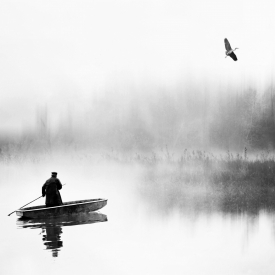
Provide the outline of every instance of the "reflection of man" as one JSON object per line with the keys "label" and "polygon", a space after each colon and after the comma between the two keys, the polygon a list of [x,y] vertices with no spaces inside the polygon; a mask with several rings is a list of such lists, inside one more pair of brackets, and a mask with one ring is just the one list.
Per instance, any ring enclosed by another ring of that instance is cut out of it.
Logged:
{"label": "reflection of man", "polygon": [[43,235],[43,240],[46,247],[46,249],[48,249],[52,250],[52,256],[54,257],[58,257],[58,252],[60,247],[61,248],[63,246],[63,242],[61,240],[60,234],[62,234],[62,228],[59,226],[46,226],[46,235]]}
{"label": "reflection of man", "polygon": [[62,189],[62,185],[60,181],[57,177],[57,173],[56,172],[52,172],[52,177],[45,182],[45,183],[42,187],[42,194],[43,198],[46,194],[46,207],[50,207],[62,205],[62,201],[61,196],[59,192],[60,189]]}

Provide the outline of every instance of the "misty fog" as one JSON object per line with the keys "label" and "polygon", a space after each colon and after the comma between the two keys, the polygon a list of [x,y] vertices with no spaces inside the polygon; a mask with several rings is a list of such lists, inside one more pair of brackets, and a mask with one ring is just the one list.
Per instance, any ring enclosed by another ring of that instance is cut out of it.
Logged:
{"label": "misty fog", "polygon": [[[126,1],[71,1],[69,5],[61,0],[42,3],[29,0],[25,3],[4,1],[0,14],[1,60],[0,65],[1,81],[0,146],[3,153],[8,150],[23,151],[80,148],[124,152],[157,151],[167,147],[171,152],[190,148],[208,150],[218,150],[271,149],[274,144],[272,136],[273,126],[273,66],[272,62],[274,44],[272,4],[268,2],[264,8],[257,2],[250,3],[248,10],[245,4],[236,2],[238,9],[213,0],[209,5],[201,5],[200,1]],[[237,63],[225,57],[223,40],[227,36],[232,46],[239,47]]]}
{"label": "misty fog", "polygon": [[275,122],[274,111],[274,90],[272,83],[262,91],[258,91],[254,88],[245,88],[241,86],[229,87],[202,86],[190,83],[171,87],[141,86],[128,85],[123,87],[119,86],[107,89],[98,94],[92,94],[85,99],[78,99],[77,95],[71,98],[70,102],[66,99],[55,102],[46,102],[42,105],[36,105],[33,109],[33,115],[27,118],[27,123],[22,123],[23,114],[16,119],[21,126],[16,132],[2,131],[1,138],[1,152],[12,150],[16,153],[23,152],[41,151],[62,150],[91,149],[98,152],[115,151],[123,153],[157,152],[166,148],[173,153],[177,152],[181,153],[186,149],[214,151],[236,151],[243,152],[245,147],[250,151],[273,149],[274,143]]}
{"label": "misty fog", "polygon": [[[0,3],[0,138],[1,235],[1,274],[74,274],[78,272],[108,274],[233,274],[274,274],[275,156],[275,101],[274,70],[275,26],[273,1],[248,1],[154,0],[70,0],[26,1],[4,0]],[[15,220],[15,210],[22,206],[44,205],[46,199],[41,197],[41,187],[52,171],[56,171],[63,186],[60,192],[63,202],[95,198],[107,198],[108,204],[102,209],[103,222],[91,223],[89,215],[84,215],[85,223],[64,227],[64,221],[59,223]],[[225,56],[224,38],[229,40],[238,58],[236,62]]]}

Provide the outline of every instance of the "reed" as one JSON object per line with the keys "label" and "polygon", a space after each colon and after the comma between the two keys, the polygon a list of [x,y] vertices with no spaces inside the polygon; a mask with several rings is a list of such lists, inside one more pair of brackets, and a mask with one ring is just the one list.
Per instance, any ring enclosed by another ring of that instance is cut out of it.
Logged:
{"label": "reed", "polygon": [[181,178],[186,182],[209,182],[219,184],[226,184],[228,183],[235,184],[247,182],[253,182],[260,185],[275,186],[275,160],[273,155],[268,152],[262,152],[250,158],[249,159],[246,148],[243,154],[235,153],[228,151],[222,154],[215,154],[199,150],[189,150],[185,149],[182,154],[178,155],[170,153],[166,147],[164,151],[159,153],[153,152],[146,154],[136,153],[131,156],[126,156],[117,152],[109,153],[101,156],[106,160],[123,163],[139,164],[144,167],[151,168],[162,166],[162,169],[173,170],[173,175]]}
{"label": "reed", "polygon": [[227,152],[221,155],[215,155],[201,151],[191,151],[185,150],[180,157],[168,160],[164,158],[158,157],[158,162],[152,165],[151,159],[146,165],[147,158],[140,158],[145,168],[142,182],[140,189],[142,197],[155,204],[158,209],[162,209],[165,213],[176,208],[185,211],[197,213],[203,211],[221,211],[228,214],[248,213],[257,215],[261,210],[270,211],[275,211],[275,164],[274,157],[269,153],[262,153],[249,159],[246,152],[244,155]]}

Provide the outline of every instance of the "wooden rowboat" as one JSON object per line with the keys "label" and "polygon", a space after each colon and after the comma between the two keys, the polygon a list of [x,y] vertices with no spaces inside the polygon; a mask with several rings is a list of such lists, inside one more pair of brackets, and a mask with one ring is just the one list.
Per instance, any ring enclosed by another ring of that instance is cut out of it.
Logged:
{"label": "wooden rowboat", "polygon": [[100,198],[98,199],[80,200],[76,201],[72,201],[63,203],[63,205],[52,207],[47,207],[44,205],[29,207],[23,208],[16,210],[17,217],[18,216],[22,218],[47,218],[59,216],[64,216],[76,213],[81,213],[85,212],[86,213],[99,210],[107,204],[107,199],[102,199]]}

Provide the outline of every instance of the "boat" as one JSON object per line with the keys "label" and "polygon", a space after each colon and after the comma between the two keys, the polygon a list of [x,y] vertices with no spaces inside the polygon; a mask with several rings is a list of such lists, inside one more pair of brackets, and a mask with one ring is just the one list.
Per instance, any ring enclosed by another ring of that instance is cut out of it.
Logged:
{"label": "boat", "polygon": [[77,213],[86,213],[99,210],[100,209],[104,207],[107,203],[107,199],[97,198],[99,199],[93,199],[83,200],[64,202],[62,205],[53,207],[47,207],[44,205],[22,208],[16,210],[16,214],[21,218],[27,218],[31,219],[42,218],[47,218],[59,216],[66,216]]}

